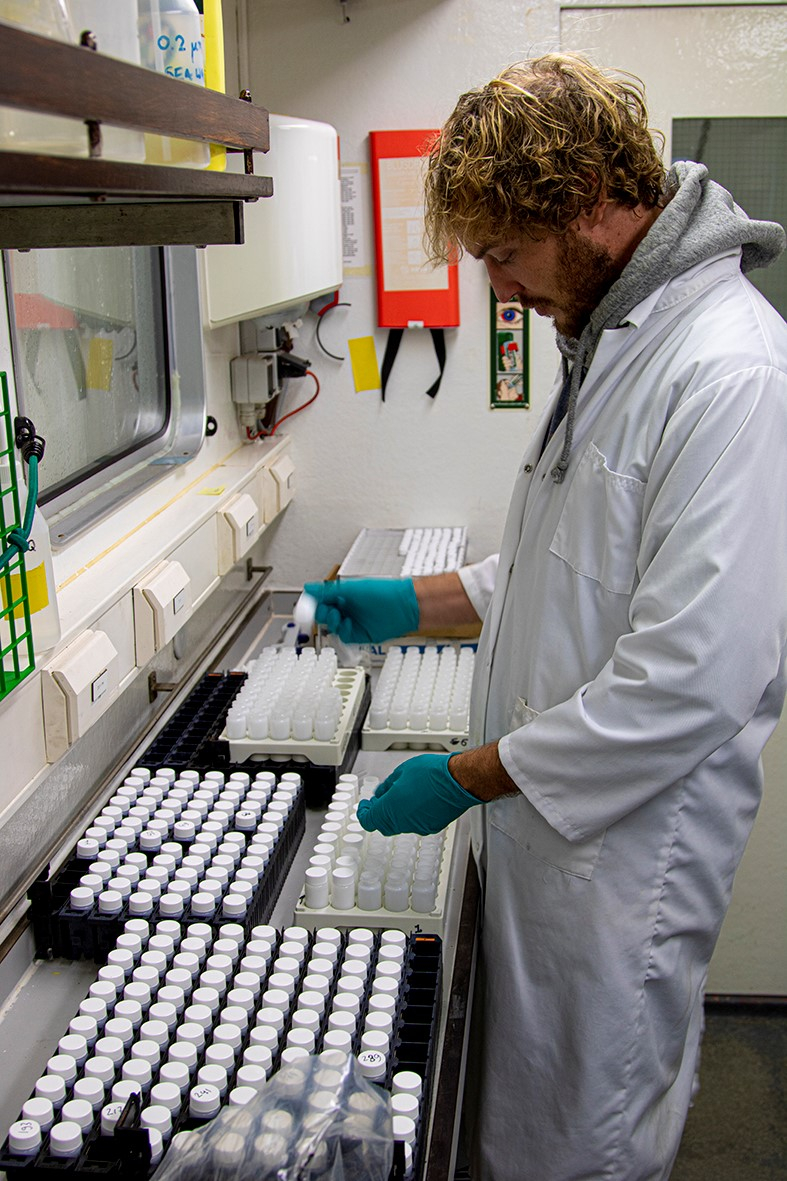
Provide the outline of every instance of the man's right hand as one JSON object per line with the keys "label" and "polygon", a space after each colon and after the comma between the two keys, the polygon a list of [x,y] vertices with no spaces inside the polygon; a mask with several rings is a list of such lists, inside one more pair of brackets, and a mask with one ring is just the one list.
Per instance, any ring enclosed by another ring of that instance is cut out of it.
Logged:
{"label": "man's right hand", "polygon": [[314,619],[346,643],[367,643],[378,642],[415,632],[419,626],[420,610],[412,579],[359,578],[330,582],[305,584],[304,591],[318,601]]}

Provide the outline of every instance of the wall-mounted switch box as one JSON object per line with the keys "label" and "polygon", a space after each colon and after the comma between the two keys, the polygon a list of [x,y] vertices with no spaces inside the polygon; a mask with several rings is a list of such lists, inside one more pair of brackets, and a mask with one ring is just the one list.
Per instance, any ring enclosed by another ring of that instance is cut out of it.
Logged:
{"label": "wall-mounted switch box", "polygon": [[105,633],[97,630],[87,630],[57,656],[54,661],[42,669],[42,687],[47,757],[53,763],[100,718],[117,696],[119,680],[119,664],[117,651]]}
{"label": "wall-mounted switch box", "polygon": [[236,403],[243,405],[255,405],[262,406],[268,403],[278,391],[279,386],[274,354],[264,354],[256,353],[237,356],[232,359],[230,369],[232,399]]}
{"label": "wall-mounted switch box", "polygon": [[252,547],[260,535],[262,524],[258,505],[250,494],[243,492],[232,499],[218,515],[219,547],[219,574],[223,575],[236,563],[242,559]]}
{"label": "wall-mounted switch box", "polygon": [[270,464],[263,468],[262,477],[263,481],[264,515],[266,524],[273,520],[292,499],[295,491],[295,466],[290,455],[286,453],[272,460]]}
{"label": "wall-mounted switch box", "polygon": [[164,648],[192,614],[192,592],[191,579],[178,561],[168,560],[160,563],[133,588],[136,665],[143,668],[159,650]]}

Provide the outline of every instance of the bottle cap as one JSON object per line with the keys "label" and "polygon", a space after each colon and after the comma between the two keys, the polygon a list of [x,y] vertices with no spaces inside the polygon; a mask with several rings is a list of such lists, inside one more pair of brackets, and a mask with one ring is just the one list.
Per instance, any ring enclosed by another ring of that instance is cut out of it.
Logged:
{"label": "bottle cap", "polygon": [[26,1118],[13,1123],[10,1127],[8,1133],[8,1142],[9,1152],[13,1155],[29,1156],[37,1153],[41,1145],[42,1139],[42,1131],[40,1126],[34,1119]]}
{"label": "bottle cap", "polygon": [[81,1151],[83,1136],[82,1130],[78,1123],[71,1121],[63,1121],[52,1126],[49,1135],[49,1150],[51,1155],[57,1157],[69,1157],[77,1155]]}
{"label": "bottle cap", "polygon": [[214,1085],[207,1084],[200,1084],[192,1089],[189,1095],[189,1113],[196,1118],[211,1118],[218,1113],[220,1106],[220,1092]]}

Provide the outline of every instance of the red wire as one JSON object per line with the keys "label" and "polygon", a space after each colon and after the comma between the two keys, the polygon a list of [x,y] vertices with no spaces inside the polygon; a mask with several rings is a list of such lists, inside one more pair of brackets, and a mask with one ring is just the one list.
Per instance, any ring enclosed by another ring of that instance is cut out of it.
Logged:
{"label": "red wire", "polygon": [[338,290],[334,292],[332,300],[321,308],[316,314],[320,317],[331,308],[337,305],[339,298],[339,292]]}
{"label": "red wire", "polygon": [[314,379],[316,386],[315,392],[310,399],[278,419],[269,430],[261,430],[253,434],[251,433],[250,428],[247,428],[247,436],[250,440],[254,440],[262,436],[271,437],[285,420],[291,417],[305,409],[314,402],[320,391],[320,384],[316,374],[313,371],[307,370],[306,375],[310,376]]}

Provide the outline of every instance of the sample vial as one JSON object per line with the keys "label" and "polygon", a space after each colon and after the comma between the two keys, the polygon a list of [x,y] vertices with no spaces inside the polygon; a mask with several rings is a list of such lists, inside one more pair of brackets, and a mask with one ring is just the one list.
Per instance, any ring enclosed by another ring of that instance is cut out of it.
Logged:
{"label": "sample vial", "polygon": [[42,1134],[46,1133],[52,1125],[55,1117],[54,1108],[49,1100],[39,1096],[33,1096],[24,1103],[21,1114],[22,1119],[35,1122],[41,1130]]}
{"label": "sample vial", "polygon": [[37,1155],[42,1143],[42,1129],[38,1122],[28,1117],[11,1124],[8,1133],[8,1147],[10,1155],[22,1157],[31,1157]]}
{"label": "sample vial", "polygon": [[372,1082],[383,1082],[385,1078],[387,1066],[387,1061],[385,1056],[377,1051],[367,1049],[360,1052],[357,1057],[357,1060],[364,1078]]}
{"label": "sample vial", "polygon": [[189,1113],[193,1118],[203,1120],[211,1119],[218,1115],[221,1104],[221,1098],[219,1090],[213,1085],[206,1083],[194,1087],[189,1094]]}
{"label": "sample vial", "polygon": [[79,1124],[73,1121],[65,1121],[54,1124],[49,1133],[49,1152],[53,1157],[64,1158],[77,1158],[82,1150],[83,1136],[82,1129]]}
{"label": "sample vial", "polygon": [[124,1109],[125,1103],[113,1101],[102,1108],[101,1113],[101,1131],[102,1135],[112,1135],[116,1125]]}

